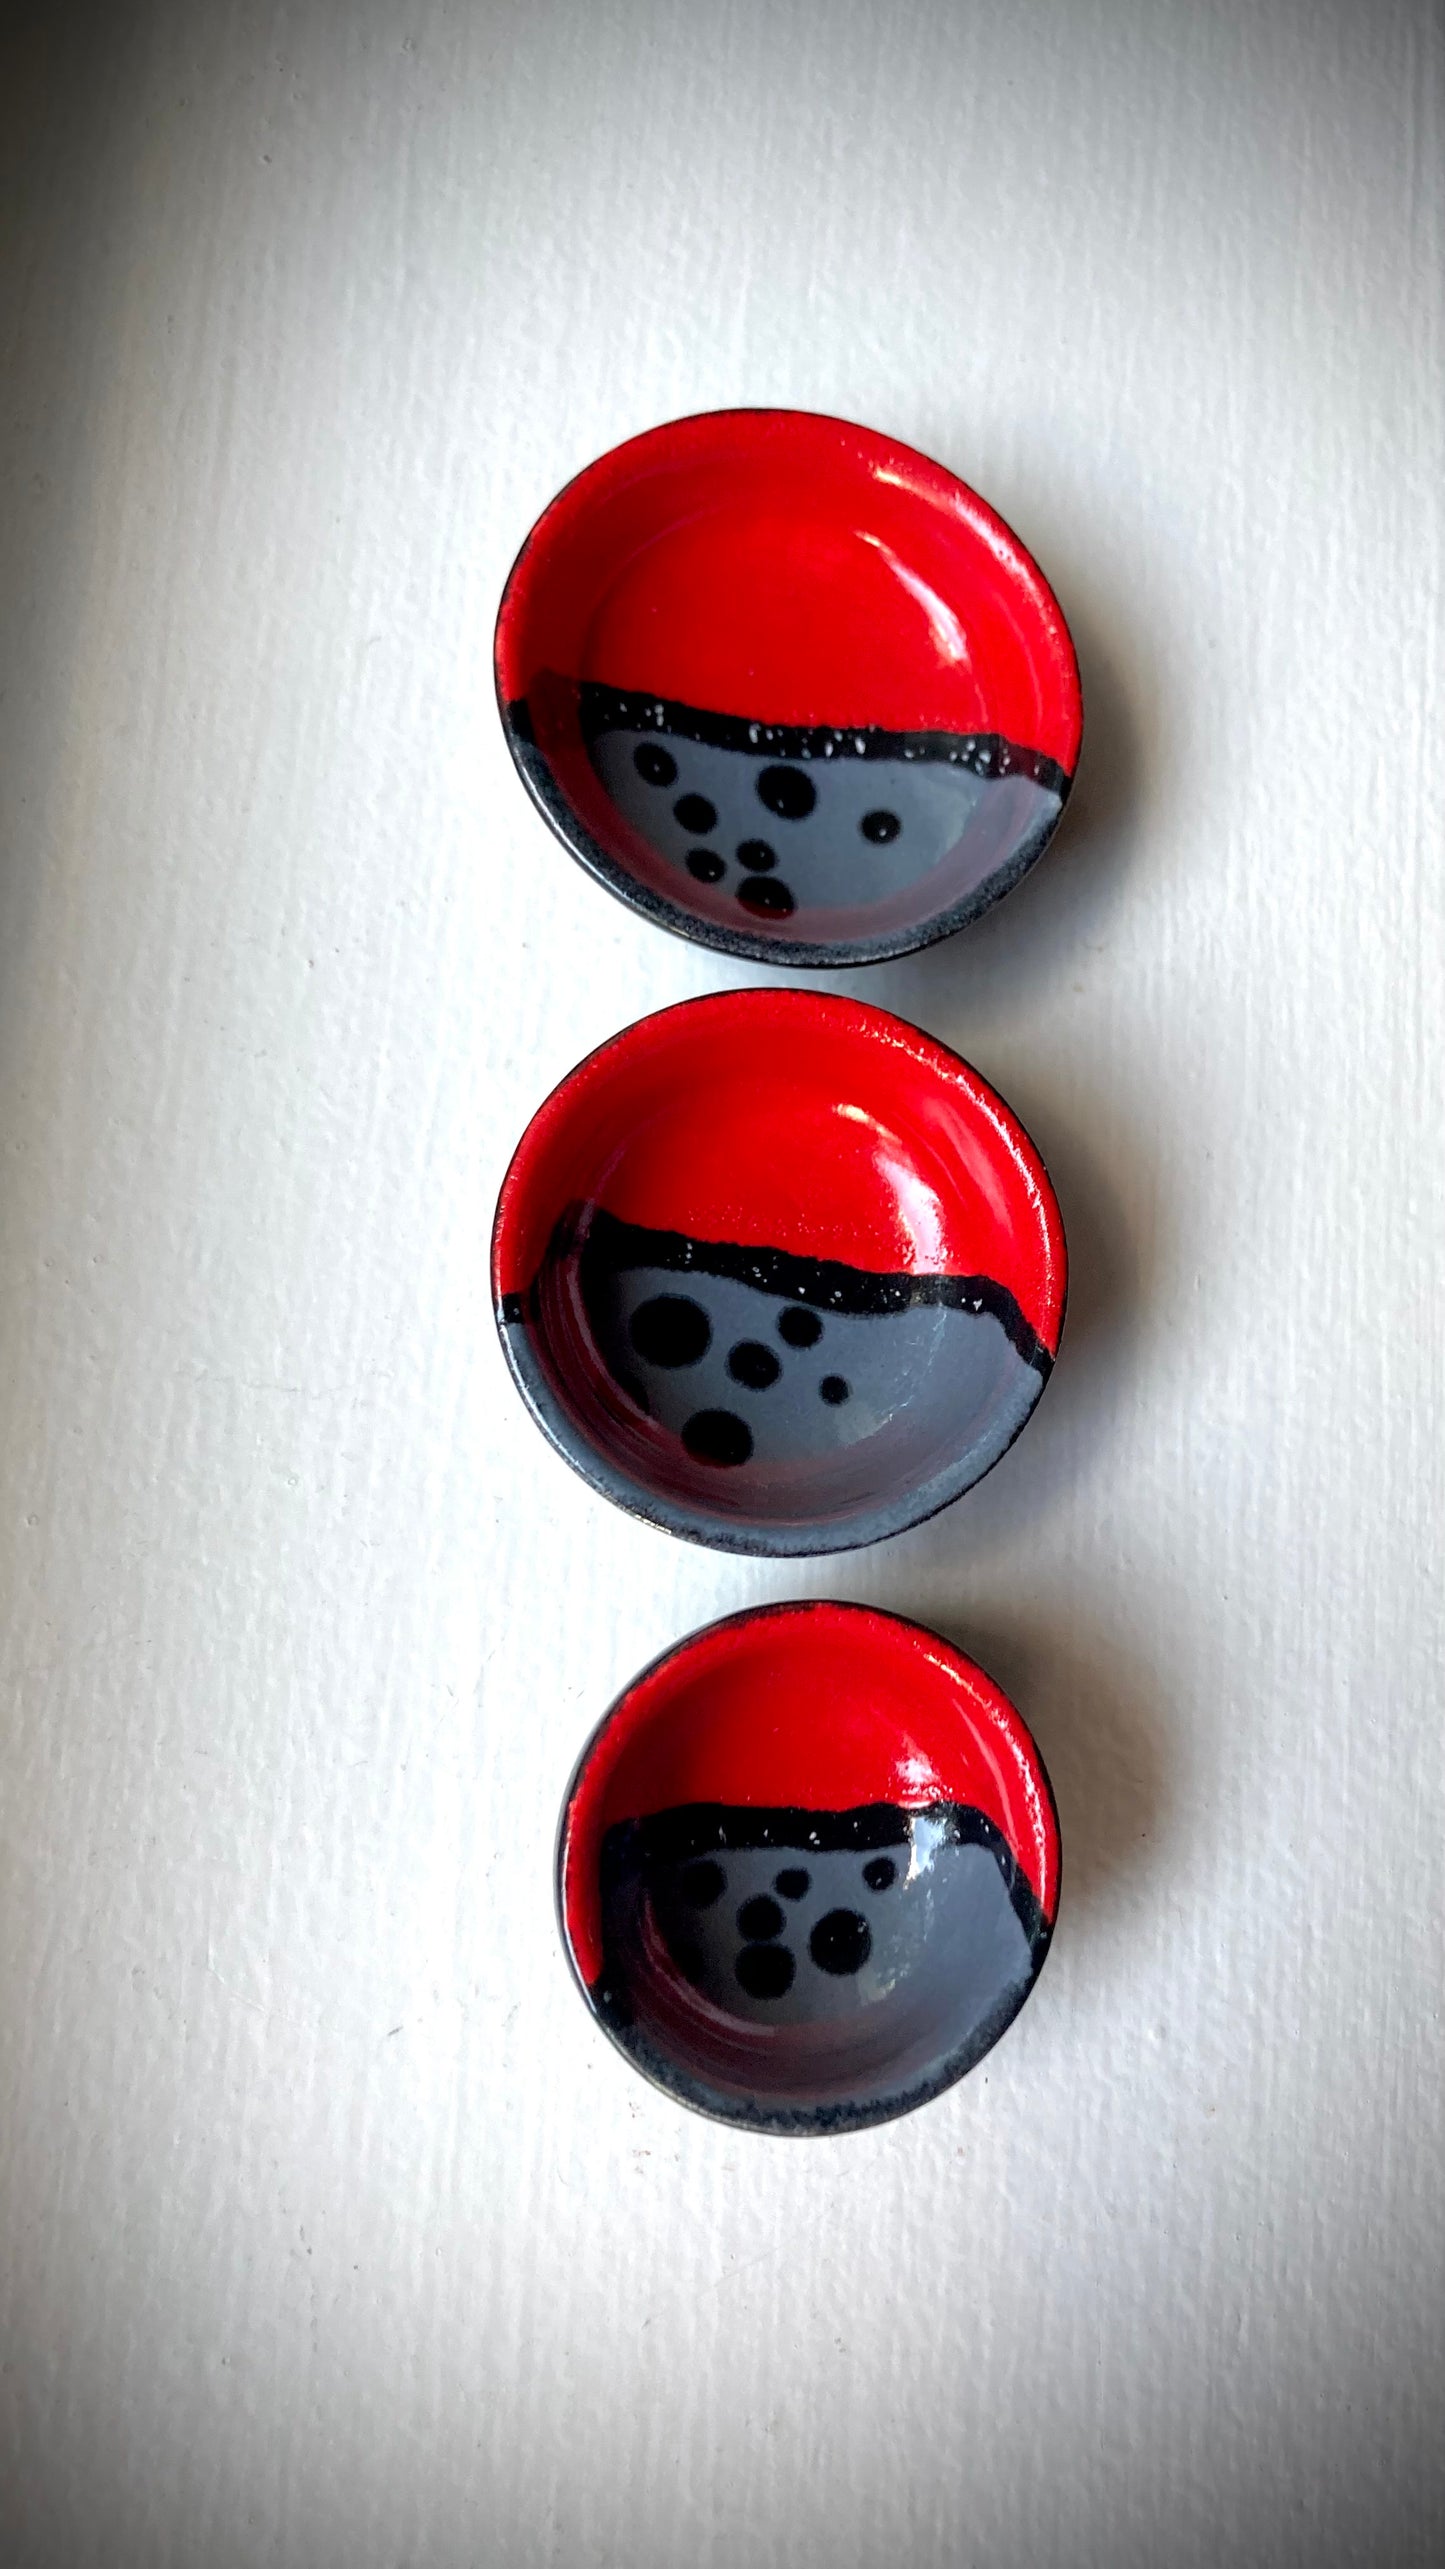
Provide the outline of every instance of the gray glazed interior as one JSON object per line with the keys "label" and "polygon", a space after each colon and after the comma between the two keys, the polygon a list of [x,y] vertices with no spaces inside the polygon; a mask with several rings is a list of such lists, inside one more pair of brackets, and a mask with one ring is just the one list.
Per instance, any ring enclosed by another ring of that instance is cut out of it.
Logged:
{"label": "gray glazed interior", "polygon": [[1046,756],[996,734],[891,733],[865,729],[766,725],[546,672],[529,698],[501,706],[508,743],[523,779],[551,826],[582,864],[622,900],[674,932],[723,951],[802,965],[883,960],[947,936],[976,918],[1020,879],[1048,845],[1070,789],[1070,774]]}
{"label": "gray glazed interior", "polygon": [[1026,1998],[1046,1951],[1048,1930],[1006,1844],[981,1814],[944,1804],[913,1814],[882,1805],[846,1814],[696,1810],[614,1828],[603,1852],[604,1977],[592,2000],[623,2050],[657,2083],[708,2114],[765,2129],[815,2132],[883,2120],[924,2101],[963,2074],[996,2040]]}
{"label": "gray glazed interior", "polygon": [[[867,735],[842,740],[837,753],[792,763],[752,750],[634,729],[605,731],[591,746],[592,762],[612,804],[631,827],[614,838],[612,852],[700,922],[767,937],[783,950],[799,945],[852,946],[905,933],[971,905],[1052,829],[1062,807],[1059,786],[1024,773],[994,773],[960,755],[955,761],[860,756]],[[813,798],[805,812],[777,811],[779,775]],[[637,867],[634,832],[658,860],[658,867]],[[674,773],[665,785],[650,780],[660,750]],[[700,828],[687,816],[706,807],[714,819]]]}
{"label": "gray glazed interior", "polygon": [[[533,1291],[504,1315],[504,1341],[520,1385],[545,1431],[591,1483],[628,1508],[709,1545],[788,1554],[850,1547],[916,1522],[979,1480],[1020,1432],[1041,1392],[1050,1360],[987,1285],[946,1300],[957,1279],[899,1279],[892,1307],[845,1310],[800,1297],[791,1274],[708,1272],[706,1244],[689,1244],[691,1264],[680,1273],[666,1235],[621,1234],[597,1208],[573,1209]],[[654,1323],[659,1309],[696,1317],[669,1349]]]}

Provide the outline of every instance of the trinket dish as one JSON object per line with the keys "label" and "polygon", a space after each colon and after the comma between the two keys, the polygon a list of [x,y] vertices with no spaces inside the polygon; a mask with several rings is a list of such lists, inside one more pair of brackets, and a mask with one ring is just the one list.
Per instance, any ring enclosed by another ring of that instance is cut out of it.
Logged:
{"label": "trinket dish", "polygon": [[539,1426],[592,1486],[636,1514],[700,1543],[749,1554],[800,1555],[850,1548],[901,1531],[954,1500],[997,1461],[1027,1421],[1051,1369],[1062,1325],[1067,1260],[1058,1208],[1040,1157],[1009,1109],[966,1062],[909,1024],[863,1003],[797,990],[756,989],[689,1000],[641,1020],[592,1053],[542,1104],[518,1146],[500,1193],[492,1250],[497,1319],[510,1368]]}
{"label": "trinket dish", "polygon": [[894,957],[963,927],[1018,881],[1050,840],[1070,788],[1083,723],[1076,660],[1062,612],[1040,570],[994,510],[942,466],[876,431],[806,412],[756,409],[708,413],[661,425],[601,456],[550,502],[525,542],[504,592],[495,639],[496,692],[508,743],[529,791],[558,837],[594,876],[646,917],[708,946],[771,962],[831,966]]}
{"label": "trinket dish", "polygon": [[628,1687],[593,1733],[568,1789],[558,1841],[558,1898],[564,1946],[591,2011],[635,2067],[677,2099],[726,2122],[782,2134],[827,2134],[886,2121],[940,2094],[993,2046],[1027,1998],[1048,1948],[1059,1892],[1059,1839],[1052,1794],[1032,1736],[1006,1697],[972,1661],[928,1629],[859,1605],[819,1602],[758,1608],[713,1624],[668,1651]]}

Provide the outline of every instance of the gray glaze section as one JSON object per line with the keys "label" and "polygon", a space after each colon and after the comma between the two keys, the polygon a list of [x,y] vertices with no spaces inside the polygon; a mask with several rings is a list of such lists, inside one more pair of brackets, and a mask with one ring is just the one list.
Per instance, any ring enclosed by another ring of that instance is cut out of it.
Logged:
{"label": "gray glaze section", "polygon": [[[692,1462],[684,1449],[673,1464],[681,1486],[704,1491],[726,1476],[730,1505],[766,1508],[782,1474],[801,1489],[810,1482],[863,1489],[883,1466],[891,1477],[940,1449],[968,1455],[1026,1416],[1039,1387],[1037,1371],[1018,1354],[996,1316],[927,1304],[892,1313],[817,1313],[730,1277],[642,1267],[606,1275],[589,1290],[588,1317],[607,1370],[657,1427],[682,1443],[699,1417],[735,1420],[750,1449],[742,1463]],[[687,1350],[699,1339],[702,1351],[685,1362],[657,1362],[657,1351]],[[805,1327],[818,1333],[806,1347],[791,1343],[783,1332]]]}
{"label": "gray glaze section", "polygon": [[[880,935],[959,906],[1001,874],[1051,827],[1061,808],[1060,794],[1025,774],[989,777],[963,762],[844,756],[787,762],[651,730],[603,732],[589,747],[593,765],[618,811],[664,862],[672,897],[703,921],[764,930],[784,944]],[[791,818],[770,808],[766,796],[781,767],[813,795],[811,808]],[[665,783],[651,782],[644,771],[661,749],[677,774]],[[688,861],[712,860],[720,870],[716,883],[699,880]],[[738,850],[772,852],[771,866],[739,858]],[[711,807],[712,823],[703,827],[698,806]]]}
{"label": "gray glaze section", "polygon": [[[583,1297],[579,1256],[572,1250],[549,1259],[525,1303],[499,1311],[504,1349],[523,1398],[548,1438],[589,1484],[625,1509],[709,1547],[786,1558],[866,1545],[920,1522],[958,1497],[995,1464],[1026,1423],[1047,1379],[1047,1359],[1026,1360],[993,1314],[924,1303],[881,1315],[822,1313],[823,1335],[811,1350],[790,1350],[781,1334],[783,1315],[798,1306],[758,1286],[666,1268],[605,1268]],[[705,1301],[709,1342],[695,1369],[642,1365],[632,1338],[640,1306],[664,1294]],[[748,1461],[734,1467],[697,1460],[682,1441],[689,1422],[711,1406],[748,1427]],[[732,1349],[742,1343],[770,1345],[782,1360],[777,1384],[751,1395],[727,1371]],[[832,1371],[849,1384],[849,1399],[835,1406],[822,1398],[822,1383]],[[780,1391],[773,1425],[760,1424]]]}
{"label": "gray glaze section", "polygon": [[[990,2016],[1000,1997],[1030,1976],[1030,1949],[990,1849],[947,1843],[944,1823],[924,1815],[905,1844],[872,1852],[736,1849],[660,1869],[649,1885],[654,1916],[675,1963],[709,2001],[728,2014],[761,2026],[836,2022],[840,2029],[876,2030],[887,2007],[934,2013],[960,2037]],[[755,1932],[764,1911],[776,1912],[781,1923],[775,1935]],[[712,1894],[712,1867],[725,1881],[722,1891],[699,1902],[695,1885]],[[760,1947],[780,1958],[776,1973],[761,1968]]]}
{"label": "gray glaze section", "polygon": [[[902,1842],[872,1853],[731,1847],[678,1862],[647,1861],[618,1829],[608,1850],[603,1893],[605,1976],[590,1998],[614,2039],[643,2072],[680,2099],[717,2117],[777,2131],[820,2132],[883,2120],[938,2093],[982,2057],[1023,2004],[1048,1948],[1048,1929],[1036,1918],[1030,1935],[1014,1902],[1008,1853],[995,1845],[959,1841],[953,1815],[935,1811],[902,1819]],[[700,1903],[694,1885],[711,1860],[724,1883]],[[776,1995],[758,1994],[768,1977],[756,1959],[771,1950],[786,1958],[771,1975]],[[875,1890],[866,1872],[881,1860],[894,1867],[893,1880]],[[791,1897],[786,1882],[801,1874],[808,1887]],[[768,1910],[782,1918],[776,1935],[748,1932],[774,1924]]]}

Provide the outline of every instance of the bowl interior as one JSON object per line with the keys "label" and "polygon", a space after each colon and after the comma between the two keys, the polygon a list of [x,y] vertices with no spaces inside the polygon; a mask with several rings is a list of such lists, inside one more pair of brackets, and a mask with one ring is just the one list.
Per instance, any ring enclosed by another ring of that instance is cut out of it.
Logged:
{"label": "bowl interior", "polygon": [[671,423],[611,452],[567,487],[534,528],[504,597],[497,638],[497,686],[511,749],[536,799],[573,852],[616,891],[667,925],[719,947],[796,962],[897,953],[963,923],[1006,889],[1043,848],[1061,812],[1077,751],[1081,715],[1075,659],[1057,602],[1024,549],[976,494],[913,450],[846,423],[795,412],[738,411]]}
{"label": "bowl interior", "polygon": [[1048,1783],[1025,1725],[985,1674],[932,1633],[864,1608],[826,1604],[765,1609],[731,1619],[687,1641],[629,1689],[589,1743],[569,1796],[559,1848],[560,1908],[569,1952],[593,2009],[637,2067],[673,2093],[717,2117],[783,2131],[829,2131],[888,2118],[936,2093],[981,2058],[1023,2003],[1044,1958],[1057,1899],[1059,1840]]}
{"label": "bowl interior", "polygon": [[1026,1421],[1050,1369],[1062,1312],[1065,1255],[1055,1202],[1037,1154],[999,1099],[956,1057],[883,1012],[813,994],[757,990],[693,1002],[644,1021],[585,1062],[534,1119],[503,1189],[494,1258],[504,1341],[523,1390],[548,1434],[597,1487],[678,1532],[736,1549],[800,1553],[868,1541],[932,1512],[986,1471]]}

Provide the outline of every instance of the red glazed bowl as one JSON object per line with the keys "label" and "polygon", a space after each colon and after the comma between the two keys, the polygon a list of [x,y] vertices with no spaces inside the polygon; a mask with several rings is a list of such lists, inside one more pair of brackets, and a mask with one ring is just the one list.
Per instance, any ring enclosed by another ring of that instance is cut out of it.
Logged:
{"label": "red glazed bowl", "polygon": [[693,1000],[641,1020],[592,1054],[548,1097],[526,1130],[502,1187],[493,1237],[493,1285],[501,1338],[517,1384],[544,1433],[591,1485],[631,1511],[698,1542],[740,1552],[793,1555],[850,1548],[902,1530],[946,1505],[985,1473],[1024,1426],[1047,1380],[1062,1328],[1066,1260],[1058,1207],[1037,1151],[1002,1101],[961,1059],[904,1021],[858,1002],[798,991],[754,990]]}
{"label": "red glazed bowl", "polygon": [[1059,605],[1030,555],[986,503],[937,463],[869,429],[801,411],[731,410],[669,422],[603,455],[554,498],[530,533],[505,588],[494,642],[498,700],[509,745],[527,787],[556,834],[591,874],[644,915],[703,944],[766,961],[816,965],[882,960],[949,934],[982,912],[1030,868],[1054,831],[1071,784],[1083,721],[1075,655]]}
{"label": "red glazed bowl", "polygon": [[818,1602],[756,1609],[711,1625],[666,1653],[629,1686],[593,1733],[567,1793],[557,1851],[559,1911],[566,1952],[591,2011],[635,2067],[681,2101],[726,2122],[787,2134],[825,2134],[883,2122],[934,2097],[977,2063],[1023,2006],[1048,1950],[1059,1890],[1059,1831],[1049,1782],[1029,1731],[1005,1696],[975,1664],[926,1628],[857,1605]]}

